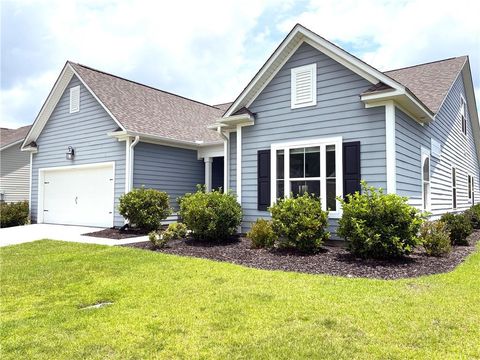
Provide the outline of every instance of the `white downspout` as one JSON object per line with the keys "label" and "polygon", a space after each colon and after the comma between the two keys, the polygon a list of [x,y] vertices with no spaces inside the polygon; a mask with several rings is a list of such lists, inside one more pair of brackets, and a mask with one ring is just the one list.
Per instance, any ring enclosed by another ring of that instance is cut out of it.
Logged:
{"label": "white downspout", "polygon": [[140,137],[139,136],[135,136],[134,140],[130,145],[130,156],[129,167],[130,165],[129,174],[129,191],[131,191],[133,187],[133,180],[134,160],[134,148],[138,143],[140,139]]}

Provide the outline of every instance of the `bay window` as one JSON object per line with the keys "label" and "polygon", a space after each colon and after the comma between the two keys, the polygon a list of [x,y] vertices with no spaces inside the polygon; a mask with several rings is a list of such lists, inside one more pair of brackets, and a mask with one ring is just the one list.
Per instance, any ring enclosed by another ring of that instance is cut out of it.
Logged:
{"label": "bay window", "polygon": [[331,210],[331,215],[335,216],[339,209],[339,205],[336,198],[343,195],[342,174],[342,140],[340,136],[335,138],[311,140],[277,144],[272,145],[271,159],[272,173],[271,185],[272,203],[278,198],[294,196],[310,193],[321,198],[323,210]]}

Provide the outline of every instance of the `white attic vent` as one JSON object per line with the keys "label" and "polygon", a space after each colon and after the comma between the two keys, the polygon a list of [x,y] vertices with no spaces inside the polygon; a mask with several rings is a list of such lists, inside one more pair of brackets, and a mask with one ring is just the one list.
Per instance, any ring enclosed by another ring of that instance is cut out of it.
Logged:
{"label": "white attic vent", "polygon": [[316,105],[316,64],[311,64],[291,69],[291,109],[310,106]]}
{"label": "white attic vent", "polygon": [[70,88],[70,113],[78,112],[80,108],[80,86],[77,86]]}

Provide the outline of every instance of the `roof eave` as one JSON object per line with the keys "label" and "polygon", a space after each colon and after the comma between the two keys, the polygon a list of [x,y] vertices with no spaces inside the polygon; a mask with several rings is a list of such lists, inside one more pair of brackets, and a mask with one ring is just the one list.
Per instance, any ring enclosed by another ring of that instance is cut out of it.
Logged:
{"label": "roof eave", "polygon": [[217,119],[215,123],[208,126],[209,129],[218,130],[219,128],[223,130],[227,130],[236,129],[237,125],[244,126],[250,126],[254,125],[255,121],[254,116],[251,114],[246,113],[246,114],[233,115],[228,117],[224,117]]}
{"label": "roof eave", "polygon": [[174,139],[155,135],[132,131],[125,131],[116,131],[107,133],[108,136],[114,137],[121,141],[125,141],[127,138],[139,136],[141,141],[150,141],[169,146],[188,148],[195,149],[215,145],[223,144],[223,140],[215,141],[209,141],[199,140],[193,141]]}
{"label": "roof eave", "polygon": [[406,112],[418,122],[422,124],[428,123],[434,120],[434,113],[428,109],[419,101],[407,91],[393,90],[395,91],[384,91],[377,93],[369,93],[361,95],[361,100],[370,107],[373,106],[379,106],[387,101],[393,100],[400,108]]}

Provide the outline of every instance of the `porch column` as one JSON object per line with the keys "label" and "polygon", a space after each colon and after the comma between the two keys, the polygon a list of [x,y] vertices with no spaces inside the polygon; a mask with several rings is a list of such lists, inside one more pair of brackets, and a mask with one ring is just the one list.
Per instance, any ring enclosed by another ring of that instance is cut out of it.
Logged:
{"label": "porch column", "polygon": [[205,181],[206,191],[210,192],[212,189],[212,158],[210,157],[206,157],[204,158],[205,168]]}

